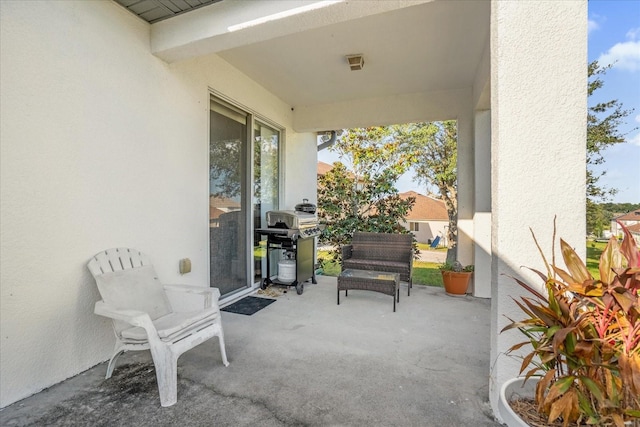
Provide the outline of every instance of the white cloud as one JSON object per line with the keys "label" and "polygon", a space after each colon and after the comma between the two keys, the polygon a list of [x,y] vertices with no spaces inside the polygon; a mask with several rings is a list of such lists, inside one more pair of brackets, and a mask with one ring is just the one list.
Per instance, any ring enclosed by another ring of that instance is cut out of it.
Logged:
{"label": "white cloud", "polygon": [[598,58],[598,63],[604,66],[606,65],[613,64],[613,68],[616,68],[632,72],[640,71],[640,41],[631,40],[626,42],[616,44]]}
{"label": "white cloud", "polygon": [[635,121],[640,123],[640,114],[638,115],[634,118]]}
{"label": "white cloud", "polygon": [[[611,64],[616,68],[632,72],[640,71],[640,39],[640,27],[630,29],[626,34],[627,41],[615,44],[605,53],[600,55],[598,62],[604,66]],[[589,21],[589,27],[591,27],[591,21]],[[597,27],[599,25],[594,22]]]}
{"label": "white cloud", "polygon": [[589,19],[588,22],[588,33],[590,33],[593,31],[600,29],[600,27],[599,23],[592,19]]}
{"label": "white cloud", "polygon": [[638,133],[632,137],[629,138],[626,142],[633,145],[638,146],[640,147],[640,133]]}

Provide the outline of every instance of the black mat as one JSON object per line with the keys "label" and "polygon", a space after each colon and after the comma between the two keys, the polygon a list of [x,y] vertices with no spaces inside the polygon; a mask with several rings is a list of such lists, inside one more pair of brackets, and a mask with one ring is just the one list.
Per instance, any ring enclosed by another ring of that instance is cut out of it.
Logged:
{"label": "black mat", "polygon": [[251,296],[248,296],[232,304],[221,309],[223,311],[240,314],[247,315],[252,315],[258,311],[276,301],[275,299],[271,299]]}

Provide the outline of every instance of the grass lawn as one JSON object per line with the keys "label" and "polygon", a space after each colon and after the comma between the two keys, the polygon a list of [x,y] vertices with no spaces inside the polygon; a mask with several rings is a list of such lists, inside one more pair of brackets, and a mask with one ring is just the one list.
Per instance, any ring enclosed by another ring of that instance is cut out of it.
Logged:
{"label": "grass lawn", "polygon": [[413,269],[413,284],[420,285],[443,287],[442,276],[438,267],[440,263],[433,263],[414,260]]}
{"label": "grass lawn", "polygon": [[588,269],[592,276],[596,279],[600,279],[599,269],[598,265],[601,254],[605,248],[607,243],[605,242],[597,242],[587,240],[587,257],[586,264]]}
{"label": "grass lawn", "polygon": [[431,245],[424,243],[417,243],[417,246],[420,251],[429,251],[446,252],[447,248],[443,246],[440,246],[434,249],[429,246]]}

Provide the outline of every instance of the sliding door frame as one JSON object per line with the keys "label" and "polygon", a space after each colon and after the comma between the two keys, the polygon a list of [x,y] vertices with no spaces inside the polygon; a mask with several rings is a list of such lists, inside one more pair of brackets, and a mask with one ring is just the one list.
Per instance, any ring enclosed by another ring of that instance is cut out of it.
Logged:
{"label": "sliding door frame", "polygon": [[[260,286],[260,281],[255,279],[255,274],[253,248],[254,231],[255,227],[253,211],[253,207],[255,202],[253,192],[253,180],[255,175],[254,164],[254,143],[254,133],[257,122],[274,129],[279,134],[278,145],[278,193],[277,200],[278,206],[282,205],[284,198],[285,156],[286,136],[285,127],[214,89],[209,88],[209,100],[223,104],[227,104],[247,114],[247,123],[246,136],[248,143],[247,150],[248,154],[244,160],[247,164],[244,179],[248,184],[242,198],[243,205],[248,207],[245,211],[245,218],[247,229],[245,233],[246,260],[245,271],[248,284],[253,282],[245,288],[240,289],[225,296],[222,301],[237,299],[251,292]],[[209,132],[211,128],[211,123],[209,119]],[[210,283],[210,287],[216,285]],[[208,260],[211,254],[209,252]]]}

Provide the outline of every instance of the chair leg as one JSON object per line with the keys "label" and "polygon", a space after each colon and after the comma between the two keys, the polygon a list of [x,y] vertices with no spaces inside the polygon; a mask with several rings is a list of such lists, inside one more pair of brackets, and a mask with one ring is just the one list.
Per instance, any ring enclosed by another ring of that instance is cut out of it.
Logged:
{"label": "chair leg", "polygon": [[168,347],[160,348],[154,348],[152,345],[151,350],[155,368],[161,406],[166,407],[174,405],[177,401],[177,362],[178,356],[174,354]]}
{"label": "chair leg", "polygon": [[223,363],[226,368],[229,364],[227,358],[224,340],[224,335],[223,330],[221,324],[220,327],[220,333],[218,337],[219,339],[220,350]]}
{"label": "chair leg", "polygon": [[118,344],[120,343],[116,343],[116,348],[108,364],[105,379],[109,379],[112,375],[117,360],[119,356],[123,354],[126,350],[121,349],[119,345]]}

